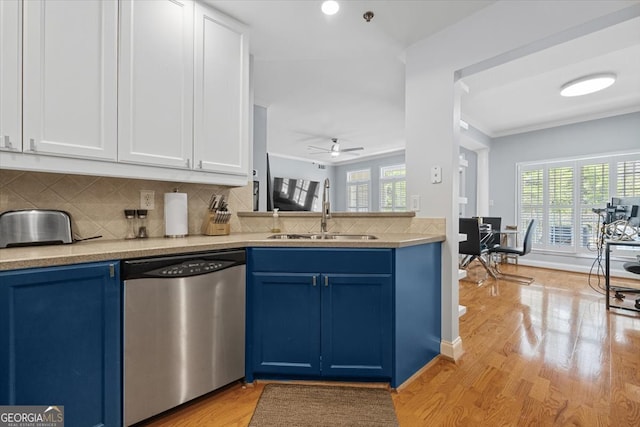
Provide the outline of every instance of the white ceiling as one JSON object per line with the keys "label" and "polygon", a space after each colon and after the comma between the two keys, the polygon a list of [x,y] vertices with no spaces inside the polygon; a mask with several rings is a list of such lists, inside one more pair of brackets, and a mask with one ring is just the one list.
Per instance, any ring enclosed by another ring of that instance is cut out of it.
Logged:
{"label": "white ceiling", "polygon": [[[464,78],[463,82],[470,88],[470,92],[462,98],[462,118],[489,136],[495,137],[621,114],[640,110],[640,17],[607,28],[471,76]],[[592,73],[613,72],[617,74],[617,81],[613,86],[601,92],[579,97],[566,98],[559,95],[560,87],[570,81]]]}
{"label": "white ceiling", "polygon": [[[254,57],[254,90],[256,103],[268,108],[268,152],[325,162],[352,160],[356,158],[346,153],[336,158],[309,149],[309,145],[331,148],[330,138],[339,138],[342,148],[364,146],[361,157],[404,149],[404,96],[405,72],[403,53],[408,46],[441,30],[490,5],[493,1],[472,0],[442,1],[341,1],[339,14],[329,17],[320,13],[321,0],[293,1],[259,0],[206,0],[214,7],[248,25],[251,30],[251,51]],[[640,26],[635,22],[595,43],[596,34],[586,46],[567,43],[568,51],[544,52],[539,59],[529,57],[463,79],[472,90],[463,99],[463,119],[490,136],[497,136],[547,126],[554,123],[576,121],[576,114],[598,116],[603,111],[640,110],[639,64]],[[567,81],[591,71],[616,71],[619,81],[609,90],[568,102],[557,95],[557,88]],[[375,16],[368,24],[361,16],[369,9]]]}

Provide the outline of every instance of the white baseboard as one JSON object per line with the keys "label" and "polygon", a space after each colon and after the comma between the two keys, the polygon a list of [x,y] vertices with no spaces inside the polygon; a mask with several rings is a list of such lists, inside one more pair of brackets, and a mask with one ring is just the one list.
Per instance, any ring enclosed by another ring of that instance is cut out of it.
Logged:
{"label": "white baseboard", "polygon": [[453,342],[441,341],[440,351],[442,356],[443,356],[454,361],[456,361],[463,355],[464,351],[461,338],[457,337]]}
{"label": "white baseboard", "polygon": [[459,309],[458,314],[459,312],[459,317],[460,317],[467,313],[465,312],[467,311],[466,306],[460,305],[459,304]]}
{"label": "white baseboard", "polygon": [[[588,274],[591,270],[591,266],[577,265],[573,265],[566,263],[560,263],[536,260],[526,259],[521,256],[518,260],[519,265],[537,267],[558,270],[568,271]],[[610,271],[611,277],[634,279],[638,280],[639,275],[627,272],[623,270],[612,270]],[[603,261],[603,269],[604,267],[604,259]],[[594,273],[595,275],[595,268]]]}

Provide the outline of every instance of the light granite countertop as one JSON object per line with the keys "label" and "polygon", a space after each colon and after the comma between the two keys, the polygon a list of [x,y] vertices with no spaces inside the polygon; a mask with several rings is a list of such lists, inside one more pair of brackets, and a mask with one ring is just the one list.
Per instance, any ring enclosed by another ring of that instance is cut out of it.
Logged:
{"label": "light granite countertop", "polygon": [[205,251],[249,247],[323,247],[346,248],[396,248],[445,241],[445,235],[425,234],[376,234],[377,239],[369,240],[312,240],[306,239],[294,240],[267,239],[273,233],[232,233],[225,236],[190,236],[182,238],[156,238],[129,240],[92,240],[65,245],[39,246],[0,249],[0,270],[7,270],[38,267],[64,265],[88,262],[125,259]]}

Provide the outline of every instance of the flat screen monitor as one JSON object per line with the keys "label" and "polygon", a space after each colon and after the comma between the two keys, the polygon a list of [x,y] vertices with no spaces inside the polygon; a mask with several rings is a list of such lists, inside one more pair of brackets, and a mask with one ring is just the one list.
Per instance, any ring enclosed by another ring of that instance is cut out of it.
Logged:
{"label": "flat screen monitor", "polygon": [[614,197],[608,207],[608,221],[609,223],[620,219],[629,220],[629,223],[634,226],[640,226],[640,197]]}
{"label": "flat screen monitor", "polygon": [[320,185],[319,182],[303,179],[296,179],[279,177],[275,177],[273,187],[273,207],[285,211],[317,211],[317,193]]}

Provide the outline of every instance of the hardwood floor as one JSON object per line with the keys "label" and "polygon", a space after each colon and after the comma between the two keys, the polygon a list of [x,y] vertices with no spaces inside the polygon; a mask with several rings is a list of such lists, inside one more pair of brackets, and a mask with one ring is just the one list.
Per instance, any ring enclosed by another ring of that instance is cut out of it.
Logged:
{"label": "hardwood floor", "polygon": [[[488,279],[479,286],[472,281],[460,281],[460,303],[467,307],[467,312],[460,320],[460,331],[465,352],[457,364],[440,358],[414,380],[392,396],[400,426],[640,426],[640,313],[618,310],[606,311],[604,297],[588,286],[587,275],[535,268],[508,266],[507,271],[536,277],[536,281],[528,286],[511,282]],[[259,383],[252,387],[242,388],[241,384],[235,384],[153,420],[145,425],[155,426],[247,426],[264,385]],[[640,281],[629,280],[615,282],[640,287]]]}

